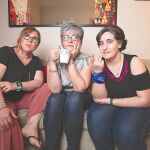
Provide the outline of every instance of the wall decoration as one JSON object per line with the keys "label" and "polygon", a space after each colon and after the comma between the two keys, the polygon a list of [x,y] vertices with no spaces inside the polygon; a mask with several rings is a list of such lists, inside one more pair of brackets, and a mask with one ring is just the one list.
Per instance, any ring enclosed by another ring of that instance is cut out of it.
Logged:
{"label": "wall decoration", "polygon": [[101,25],[101,26],[110,25],[116,25],[117,21],[117,0],[95,0],[95,13],[94,24]]}
{"label": "wall decoration", "polygon": [[29,23],[29,0],[8,0],[9,4],[9,23],[10,27],[12,25],[28,25]]}
{"label": "wall decoration", "polygon": [[[77,20],[76,17],[64,17],[60,15],[62,19],[61,18],[61,22],[58,23],[58,21],[51,22],[51,19],[49,22],[43,23],[40,19],[39,13],[36,13],[32,10],[34,10],[32,6],[34,1],[30,0],[8,0],[9,21],[9,25],[10,27],[23,26],[33,25],[36,26],[61,26],[62,22],[63,19],[63,22],[65,18],[70,18],[75,21]],[[112,25],[116,25],[117,21],[117,0],[87,0],[90,1],[90,5],[86,5],[91,8],[93,9],[90,9],[92,15],[90,15],[86,16],[84,21],[82,20],[83,22],[77,22],[82,26],[99,26]],[[71,1],[74,2],[74,0],[69,0],[71,7],[72,5]],[[40,3],[38,4],[42,3],[45,1],[43,0],[39,0]],[[57,9],[57,5],[56,7],[56,11],[57,10],[61,4],[60,5],[60,1]],[[33,23],[33,18],[37,18],[35,17],[39,18],[37,20],[35,19]],[[41,6],[37,8],[39,8],[43,7],[42,6],[42,4],[38,6]],[[81,12],[80,8],[83,8],[79,6],[78,8]],[[38,16],[34,17],[35,13]],[[80,0],[83,1],[87,1],[85,0]],[[69,12],[67,13],[68,15],[69,13]],[[35,21],[39,20],[38,21],[38,22]],[[66,8],[65,11],[66,12]]]}

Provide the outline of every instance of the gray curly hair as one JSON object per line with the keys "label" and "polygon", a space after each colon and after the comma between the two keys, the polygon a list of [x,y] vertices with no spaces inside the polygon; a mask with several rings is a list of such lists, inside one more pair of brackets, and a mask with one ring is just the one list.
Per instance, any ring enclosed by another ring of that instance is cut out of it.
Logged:
{"label": "gray curly hair", "polygon": [[83,28],[78,25],[74,23],[65,23],[67,24],[63,24],[60,31],[60,36],[63,37],[68,30],[74,31],[79,37],[81,41],[83,40],[84,32]]}

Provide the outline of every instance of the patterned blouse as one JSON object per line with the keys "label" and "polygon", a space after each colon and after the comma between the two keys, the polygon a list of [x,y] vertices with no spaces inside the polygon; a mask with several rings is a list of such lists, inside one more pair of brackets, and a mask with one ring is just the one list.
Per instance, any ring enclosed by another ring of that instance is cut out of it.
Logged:
{"label": "patterned blouse", "polygon": [[[73,91],[73,87],[71,81],[67,79],[66,73],[65,70],[65,64],[62,64],[58,63],[57,66],[60,77],[62,81],[62,84],[64,91],[68,92]],[[76,59],[74,64],[76,65],[78,72],[80,72],[84,67],[88,66],[88,55],[87,55],[83,53],[79,53],[79,54]]]}

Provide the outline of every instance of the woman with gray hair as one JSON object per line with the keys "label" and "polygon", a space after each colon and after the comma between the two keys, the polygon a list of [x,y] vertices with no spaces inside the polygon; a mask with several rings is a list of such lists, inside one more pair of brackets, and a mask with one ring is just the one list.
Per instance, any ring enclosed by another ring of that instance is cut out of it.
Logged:
{"label": "woman with gray hair", "polygon": [[61,62],[60,57],[61,52],[62,54],[62,49],[56,49],[50,51],[50,57],[48,65],[48,76],[47,78],[48,86],[52,94],[48,99],[45,111],[44,118],[45,142],[45,150],[60,150],[60,141],[63,128],[67,137],[68,146],[68,150],[80,150],[80,139],[82,131],[83,121],[83,113],[86,108],[91,104],[91,100],[92,98],[90,94],[88,94],[87,90],[89,86],[91,77],[91,68],[88,64],[88,56],[80,52],[84,33],[83,29],[78,25],[71,23],[67,23],[69,24],[64,24],[61,28],[60,35],[62,47],[68,52],[70,57],[68,62]]}

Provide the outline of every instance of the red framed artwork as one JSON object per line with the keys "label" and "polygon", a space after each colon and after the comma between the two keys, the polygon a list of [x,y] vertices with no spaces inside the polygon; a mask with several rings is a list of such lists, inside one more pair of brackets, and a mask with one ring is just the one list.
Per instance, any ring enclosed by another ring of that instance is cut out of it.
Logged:
{"label": "red framed artwork", "polygon": [[[83,23],[80,25],[85,26],[99,26],[112,25],[116,25],[117,23],[117,0],[92,0],[93,3],[89,5],[91,6],[92,4],[92,17],[89,17],[89,23]],[[10,27],[14,26],[22,26],[33,25],[31,24],[32,19],[31,16],[34,17],[30,14],[31,12],[31,0],[8,0],[8,4],[9,24]],[[49,23],[48,26],[58,26],[61,25],[61,24]],[[41,25],[37,23],[38,24],[32,24],[35,26],[42,26],[42,23]],[[48,25],[43,24],[43,26],[47,26]],[[73,20],[71,19],[71,21],[75,21]],[[66,21],[65,18],[64,21]],[[73,1],[75,0],[71,0]]]}
{"label": "red framed artwork", "polygon": [[9,26],[14,25],[28,25],[29,23],[29,0],[8,0],[9,7],[8,12],[9,10],[8,14],[9,12]]}
{"label": "red framed artwork", "polygon": [[94,24],[101,25],[101,26],[110,25],[116,25],[117,23],[117,0],[95,0],[95,11]]}

